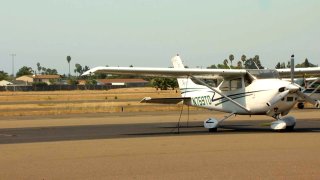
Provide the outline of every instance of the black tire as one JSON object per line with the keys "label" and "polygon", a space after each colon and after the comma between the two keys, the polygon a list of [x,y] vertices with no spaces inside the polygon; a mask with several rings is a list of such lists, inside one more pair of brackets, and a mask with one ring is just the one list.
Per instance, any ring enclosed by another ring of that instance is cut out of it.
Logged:
{"label": "black tire", "polygon": [[304,103],[298,103],[297,106],[299,109],[304,109]]}
{"label": "black tire", "polygon": [[217,132],[217,128],[209,128],[209,130],[208,128],[209,132]]}
{"label": "black tire", "polygon": [[289,132],[293,131],[295,126],[294,125],[292,126],[286,126],[286,127],[285,131]]}

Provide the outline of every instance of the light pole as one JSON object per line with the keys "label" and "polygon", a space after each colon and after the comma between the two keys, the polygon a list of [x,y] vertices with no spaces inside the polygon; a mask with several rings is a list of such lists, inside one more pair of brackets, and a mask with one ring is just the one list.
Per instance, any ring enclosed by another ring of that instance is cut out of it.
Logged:
{"label": "light pole", "polygon": [[15,77],[14,72],[14,57],[17,55],[13,53],[8,55],[12,56],[12,76]]}

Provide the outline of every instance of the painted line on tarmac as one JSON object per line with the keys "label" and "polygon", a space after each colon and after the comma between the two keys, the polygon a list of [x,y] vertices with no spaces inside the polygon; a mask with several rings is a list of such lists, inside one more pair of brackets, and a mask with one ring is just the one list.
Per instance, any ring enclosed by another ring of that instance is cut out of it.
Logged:
{"label": "painted line on tarmac", "polygon": [[16,135],[8,134],[0,134],[0,136],[7,137],[12,137]]}

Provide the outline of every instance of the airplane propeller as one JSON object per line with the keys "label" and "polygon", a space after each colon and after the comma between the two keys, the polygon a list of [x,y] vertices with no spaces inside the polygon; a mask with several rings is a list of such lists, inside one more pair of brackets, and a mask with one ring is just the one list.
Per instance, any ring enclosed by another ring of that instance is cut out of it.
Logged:
{"label": "airplane propeller", "polygon": [[302,99],[303,99],[311,104],[313,104],[316,108],[320,108],[320,102],[319,100],[315,100],[313,99],[309,96],[305,94],[300,91],[298,91],[296,92],[298,96]]}
{"label": "airplane propeller", "polygon": [[289,93],[295,93],[297,96],[314,105],[315,107],[320,108],[320,101],[312,99],[311,97],[307,95],[302,92],[300,87],[294,83],[294,55],[292,55],[291,58],[291,69],[290,73],[291,79],[291,84],[290,84],[287,86],[279,89],[279,94],[270,100],[267,104],[269,106],[273,106],[273,105],[278,103],[281,99],[285,98]]}

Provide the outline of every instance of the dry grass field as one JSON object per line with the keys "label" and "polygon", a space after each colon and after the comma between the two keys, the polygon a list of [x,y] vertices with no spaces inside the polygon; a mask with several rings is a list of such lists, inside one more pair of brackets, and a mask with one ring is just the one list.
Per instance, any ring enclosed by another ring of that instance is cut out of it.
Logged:
{"label": "dry grass field", "polygon": [[[168,97],[180,97],[180,90],[156,90],[155,88],[147,87],[144,88],[127,88],[107,90],[87,90],[65,91],[50,91],[28,92],[0,92],[0,110],[1,116],[26,116],[49,115],[77,114],[82,113],[100,113],[129,112],[167,111],[178,111],[182,109],[182,104],[179,105],[171,104],[164,105],[160,104],[153,104],[139,103],[145,97],[161,98]],[[199,108],[189,107],[190,110],[199,110]]]}
{"label": "dry grass field", "polygon": [[172,105],[160,105],[140,103],[140,100],[145,97],[179,97],[180,92],[175,90],[166,90],[159,91],[154,88],[150,88],[129,88],[106,90],[97,90],[93,91],[89,90],[83,91],[82,90],[76,91],[60,91],[38,92],[0,92],[0,111],[2,116],[15,116],[38,115],[49,115],[70,114],[79,113],[118,112],[124,111],[127,112],[152,111],[165,111],[180,110],[182,106]]}

